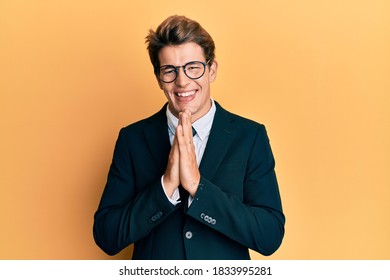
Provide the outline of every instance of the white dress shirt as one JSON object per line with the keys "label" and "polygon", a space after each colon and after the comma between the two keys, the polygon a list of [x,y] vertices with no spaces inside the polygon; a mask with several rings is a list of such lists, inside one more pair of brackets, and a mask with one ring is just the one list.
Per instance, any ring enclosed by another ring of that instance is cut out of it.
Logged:
{"label": "white dress shirt", "polygon": [[[202,117],[193,123],[192,122],[192,127],[196,130],[196,134],[193,138],[194,143],[197,162],[198,166],[199,166],[205,150],[210,133],[211,128],[216,111],[216,107],[213,99],[210,99],[212,104],[210,110]],[[178,119],[172,114],[167,106],[166,114],[167,116],[168,130],[170,142],[172,146],[175,135],[177,124],[178,126]],[[171,198],[166,194],[165,189],[163,182],[163,175],[161,181],[164,191],[168,198],[171,203],[175,205],[180,203],[180,195],[179,190],[177,187]],[[190,207],[193,197],[189,196],[188,204]]]}

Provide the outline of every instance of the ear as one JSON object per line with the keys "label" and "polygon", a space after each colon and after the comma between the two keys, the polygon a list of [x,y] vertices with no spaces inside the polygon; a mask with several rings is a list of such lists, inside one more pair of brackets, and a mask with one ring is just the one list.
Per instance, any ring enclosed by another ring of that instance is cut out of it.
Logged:
{"label": "ear", "polygon": [[218,64],[216,60],[215,59],[211,65],[210,64],[209,74],[209,78],[210,82],[211,82],[215,81],[217,74]]}

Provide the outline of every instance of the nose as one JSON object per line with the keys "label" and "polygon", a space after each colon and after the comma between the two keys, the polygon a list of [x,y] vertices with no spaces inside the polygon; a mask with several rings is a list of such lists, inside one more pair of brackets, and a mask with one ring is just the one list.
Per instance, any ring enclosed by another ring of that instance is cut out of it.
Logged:
{"label": "nose", "polygon": [[184,70],[181,66],[178,70],[177,75],[177,79],[176,77],[175,84],[178,86],[183,87],[189,84],[191,80],[187,76],[184,72]]}

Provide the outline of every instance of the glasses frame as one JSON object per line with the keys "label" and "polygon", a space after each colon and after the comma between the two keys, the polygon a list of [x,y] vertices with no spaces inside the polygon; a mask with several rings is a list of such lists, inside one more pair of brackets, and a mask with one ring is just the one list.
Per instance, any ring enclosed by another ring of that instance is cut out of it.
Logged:
{"label": "glasses frame", "polygon": [[[156,69],[156,75],[157,75],[159,80],[164,83],[170,83],[174,82],[177,78],[179,73],[179,69],[182,68],[184,73],[189,79],[194,80],[200,79],[205,73],[206,71],[206,66],[209,64],[210,60],[206,61],[208,62],[196,61],[191,61],[182,66],[166,65],[160,66],[160,67]],[[186,71],[186,67],[191,64],[193,64],[194,63],[201,63],[203,66],[204,67],[203,72],[199,77],[195,78],[189,77]],[[160,72],[162,68],[166,68],[169,67],[175,70],[175,78],[171,81],[166,81],[162,80],[160,76]]]}

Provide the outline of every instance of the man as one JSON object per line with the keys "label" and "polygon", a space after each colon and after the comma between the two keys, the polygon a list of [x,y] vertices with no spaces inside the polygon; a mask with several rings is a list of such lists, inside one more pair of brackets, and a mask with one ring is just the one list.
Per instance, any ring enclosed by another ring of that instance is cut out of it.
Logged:
{"label": "man", "polygon": [[167,18],[155,31],[150,31],[146,39],[150,56],[158,83],[169,102],[156,114],[122,129],[117,141],[106,185],[94,222],[94,237],[96,242],[107,254],[114,255],[134,242],[133,259],[250,259],[248,247],[265,255],[270,255],[279,247],[284,235],[284,219],[274,167],[274,160],[264,126],[230,113],[225,110],[210,97],[210,83],[215,80],[218,66],[214,53],[215,46],[211,36],[196,22],[180,15]]}

